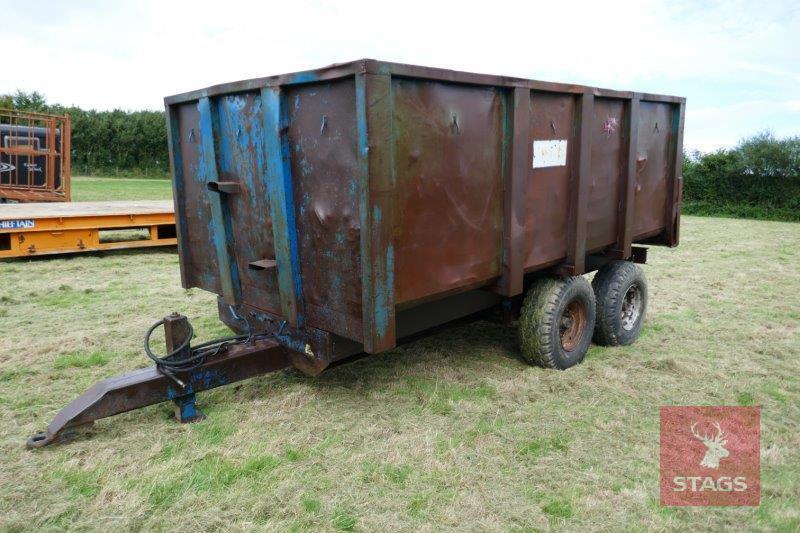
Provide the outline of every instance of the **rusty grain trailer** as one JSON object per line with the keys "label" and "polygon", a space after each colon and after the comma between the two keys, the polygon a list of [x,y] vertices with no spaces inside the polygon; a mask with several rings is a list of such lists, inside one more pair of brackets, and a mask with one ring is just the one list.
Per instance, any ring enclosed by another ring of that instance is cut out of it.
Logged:
{"label": "rusty grain trailer", "polygon": [[[145,350],[157,366],[100,382],[60,412],[47,431],[33,436],[28,446],[37,447],[55,441],[70,428],[141,406],[172,399],[181,422],[199,419],[194,393],[292,365],[314,374],[333,362],[360,352],[376,353],[393,348],[399,340],[431,327],[487,309],[499,309],[509,322],[518,314],[522,358],[529,362],[561,370],[581,362],[592,339],[607,346],[634,342],[647,309],[647,284],[639,264],[646,260],[646,244],[677,246],[679,234],[682,136],[685,102],[683,98],[460,72],[361,59],[316,70],[236,82],[165,98],[182,283],[219,294],[219,315],[239,336],[191,347],[192,330],[184,316],[172,315],[155,324],[145,337]],[[168,353],[160,358],[149,348],[149,333],[164,324]],[[591,286],[581,274],[598,269]]]}
{"label": "rusty grain trailer", "polygon": [[9,202],[70,202],[71,156],[71,131],[70,120],[68,116],[55,115],[13,110],[0,109],[0,203]]}
{"label": "rusty grain trailer", "polygon": [[316,369],[353,352],[375,353],[392,348],[404,336],[520,296],[543,275],[578,276],[612,261],[644,261],[645,251],[632,244],[678,244],[684,99],[363,60],[316,70],[227,84],[167,98],[183,286],[199,287],[220,295],[222,319],[235,327],[228,304],[267,328],[283,328],[289,348],[299,349]]}

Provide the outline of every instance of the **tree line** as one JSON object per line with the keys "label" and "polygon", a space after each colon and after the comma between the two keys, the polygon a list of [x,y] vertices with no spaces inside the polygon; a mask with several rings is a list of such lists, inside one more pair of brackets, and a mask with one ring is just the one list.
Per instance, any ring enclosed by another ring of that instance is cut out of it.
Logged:
{"label": "tree line", "polygon": [[683,170],[684,182],[684,212],[691,214],[796,221],[800,221],[800,137],[777,138],[769,132],[763,132],[743,140],[736,147],[705,154],[697,153],[685,154]]}
{"label": "tree line", "polygon": [[108,111],[86,110],[73,106],[49,104],[41,93],[18,91],[14,94],[0,95],[0,108],[30,111],[70,116],[72,127],[72,166],[74,175],[111,174],[132,174],[156,177],[168,177],[169,163],[164,111],[128,111],[118,110]]}
{"label": "tree line", "polygon": [[[685,154],[683,170],[684,180],[684,211],[688,214],[728,216],[800,221],[800,137],[777,138],[768,131],[743,140],[736,147],[705,154],[697,152]],[[72,143],[73,173],[81,175],[102,174],[130,174],[166,177],[169,171],[167,140],[164,113],[160,111],[96,111],[47,103],[42,93],[18,91],[11,95],[0,95],[0,107],[58,114],[69,114],[72,120]]]}

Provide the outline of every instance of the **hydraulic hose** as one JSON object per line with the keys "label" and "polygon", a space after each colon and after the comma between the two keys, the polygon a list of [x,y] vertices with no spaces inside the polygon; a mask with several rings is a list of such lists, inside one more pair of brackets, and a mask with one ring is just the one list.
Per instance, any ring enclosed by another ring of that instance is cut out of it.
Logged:
{"label": "hydraulic hose", "polygon": [[[158,369],[174,379],[174,373],[190,371],[202,365],[208,357],[213,357],[222,352],[225,348],[234,344],[247,343],[253,338],[252,330],[248,321],[237,314],[234,309],[230,307],[231,314],[234,319],[243,322],[246,326],[247,334],[217,338],[192,347],[190,343],[194,333],[193,327],[187,322],[188,329],[186,339],[176,348],[163,356],[156,355],[152,350],[150,343],[153,332],[165,324],[163,319],[156,322],[146,332],[143,343],[145,353],[156,365]],[[182,357],[178,356],[183,353],[187,353]]]}

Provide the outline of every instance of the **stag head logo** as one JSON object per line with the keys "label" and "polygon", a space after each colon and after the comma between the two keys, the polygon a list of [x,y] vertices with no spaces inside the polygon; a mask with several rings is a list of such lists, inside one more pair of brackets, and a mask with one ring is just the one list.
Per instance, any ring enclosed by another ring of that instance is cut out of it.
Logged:
{"label": "stag head logo", "polygon": [[740,505],[757,506],[760,502],[760,406],[661,406],[660,411],[660,488],[661,504],[671,506],[726,505]]}
{"label": "stag head logo", "polygon": [[715,469],[719,467],[720,460],[730,455],[729,451],[724,447],[727,443],[726,436],[718,422],[714,422],[713,424],[717,431],[716,435],[710,438],[707,434],[700,435],[695,429],[697,423],[691,424],[691,431],[694,437],[703,442],[707,449],[700,465],[704,467]]}

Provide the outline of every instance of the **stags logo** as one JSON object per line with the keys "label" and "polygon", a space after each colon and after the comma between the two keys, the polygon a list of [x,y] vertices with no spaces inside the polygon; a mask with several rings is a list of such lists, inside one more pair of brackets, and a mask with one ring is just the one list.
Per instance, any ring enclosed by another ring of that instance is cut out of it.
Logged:
{"label": "stags logo", "polygon": [[724,434],[719,423],[715,421],[713,424],[716,428],[717,432],[713,439],[705,435],[701,436],[695,430],[696,423],[691,425],[691,433],[706,446],[707,450],[700,464],[702,466],[715,469],[719,468],[720,459],[730,456],[729,451],[724,446],[728,443],[724,438]]}
{"label": "stags logo", "polygon": [[660,412],[661,426],[660,456],[661,468],[660,494],[662,505],[758,505],[760,500],[760,407],[687,407],[662,407]]}

